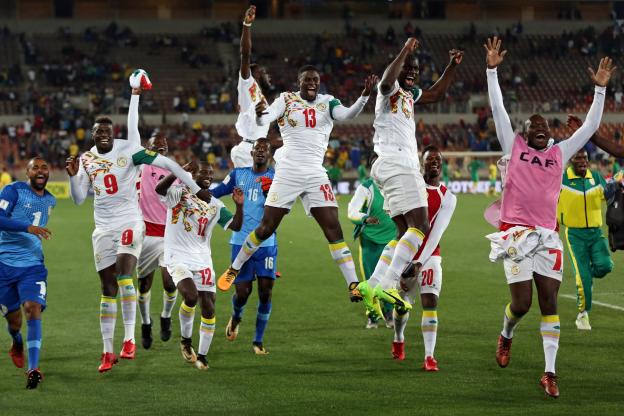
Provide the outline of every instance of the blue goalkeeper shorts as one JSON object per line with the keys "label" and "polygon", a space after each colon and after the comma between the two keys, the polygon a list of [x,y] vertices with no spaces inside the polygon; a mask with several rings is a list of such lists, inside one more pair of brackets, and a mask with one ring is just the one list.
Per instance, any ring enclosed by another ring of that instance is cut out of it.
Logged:
{"label": "blue goalkeeper shorts", "polygon": [[[275,279],[277,255],[277,246],[270,246],[268,247],[260,247],[249,259],[243,266],[233,284],[253,281],[258,277],[273,279]],[[232,245],[232,261],[235,259],[242,246],[240,245]]]}
{"label": "blue goalkeeper shorts", "polygon": [[44,310],[46,305],[47,285],[47,278],[48,272],[44,265],[40,265],[28,267],[13,267],[0,262],[0,314],[5,315],[10,312],[17,311],[24,302],[31,301],[40,304]]}

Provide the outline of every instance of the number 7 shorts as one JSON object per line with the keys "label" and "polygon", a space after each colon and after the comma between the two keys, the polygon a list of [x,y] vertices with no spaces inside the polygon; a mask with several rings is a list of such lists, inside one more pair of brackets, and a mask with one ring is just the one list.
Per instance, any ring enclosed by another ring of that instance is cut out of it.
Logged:
{"label": "number 7 shorts", "polygon": [[145,230],[145,225],[143,221],[134,221],[136,222],[127,223],[113,230],[103,230],[96,228],[92,235],[92,240],[96,269],[98,272],[116,263],[116,258],[118,254],[129,254],[139,259],[142,247]]}
{"label": "number 7 shorts", "polygon": [[310,216],[310,209],[320,207],[338,207],[329,179],[325,173],[314,173],[310,174],[293,172],[287,177],[278,173],[273,180],[266,199],[265,206],[269,206],[279,208],[284,208],[290,210],[298,197],[301,197],[306,213]]}
{"label": "number 7 shorts", "polygon": [[504,258],[503,261],[506,278],[508,284],[516,283],[524,281],[532,280],[534,273],[560,281],[562,281],[563,267],[563,248],[560,240],[558,240],[559,247],[558,249],[546,247],[540,243],[534,252],[526,257],[519,261],[514,261],[509,258]]}

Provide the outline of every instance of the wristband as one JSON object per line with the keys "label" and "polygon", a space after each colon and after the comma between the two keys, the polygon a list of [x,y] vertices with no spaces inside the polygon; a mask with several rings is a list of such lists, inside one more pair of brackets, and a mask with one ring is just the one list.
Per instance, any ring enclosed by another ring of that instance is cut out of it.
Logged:
{"label": "wristband", "polygon": [[242,22],[243,26],[250,27],[252,26],[252,23],[247,23],[244,21]]}

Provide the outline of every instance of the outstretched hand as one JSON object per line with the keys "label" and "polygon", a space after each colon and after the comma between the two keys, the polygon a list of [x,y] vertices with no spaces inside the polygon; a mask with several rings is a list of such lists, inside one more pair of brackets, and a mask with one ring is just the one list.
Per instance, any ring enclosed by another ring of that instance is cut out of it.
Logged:
{"label": "outstretched hand", "polygon": [[379,81],[379,79],[377,75],[370,75],[366,77],[365,81],[365,85],[361,95],[364,96],[369,96],[373,88]]}
{"label": "outstretched hand", "polygon": [[603,57],[600,61],[597,72],[590,67],[588,67],[588,72],[593,82],[597,85],[602,87],[606,87],[613,73],[617,67],[613,65],[612,59],[608,57]]}
{"label": "outstretched hand", "polygon": [[581,119],[571,114],[568,114],[567,125],[567,127],[571,129],[574,132],[579,129],[582,125],[583,123]]}
{"label": "outstretched hand", "polygon": [[455,66],[460,64],[462,62],[464,54],[464,51],[456,49],[453,49],[449,51],[450,63],[451,66]]}
{"label": "outstretched hand", "polygon": [[497,36],[487,39],[487,43],[483,45],[487,53],[486,56],[486,63],[488,68],[492,69],[496,67],[503,62],[504,57],[507,53],[507,50],[500,51],[502,41]]}
{"label": "outstretched hand", "polygon": [[256,8],[257,7],[252,5],[246,10],[244,18],[244,23],[246,24],[250,24],[254,22],[255,20]]}

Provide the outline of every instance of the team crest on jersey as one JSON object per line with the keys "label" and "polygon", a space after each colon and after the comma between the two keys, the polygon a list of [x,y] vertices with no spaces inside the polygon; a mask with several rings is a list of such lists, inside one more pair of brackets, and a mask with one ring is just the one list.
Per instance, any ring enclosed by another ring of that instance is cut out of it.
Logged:
{"label": "team crest on jersey", "polygon": [[320,111],[326,111],[327,109],[327,104],[325,103],[319,103],[316,105],[316,109],[318,109]]}
{"label": "team crest on jersey", "polygon": [[[209,216],[213,217],[216,213],[216,207],[209,207],[208,204],[200,199],[196,195],[184,190],[182,194],[180,202],[174,207],[172,209],[171,224],[177,224],[181,216],[185,231],[190,232],[192,231],[192,225],[189,220],[190,217],[194,215],[198,217],[207,217]],[[211,208],[214,208],[214,212],[211,214]]]}
{"label": "team crest on jersey", "polygon": [[[117,164],[118,166],[123,168],[123,167],[127,166],[127,164],[128,162],[126,157],[122,156],[120,156],[117,160]],[[146,152],[147,154],[147,151]]]}

